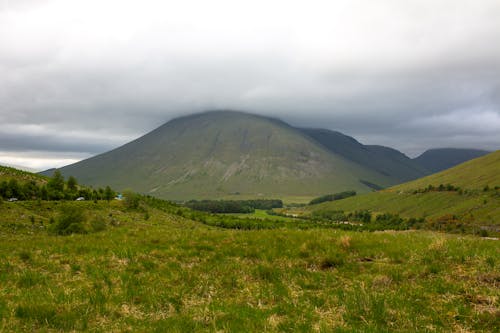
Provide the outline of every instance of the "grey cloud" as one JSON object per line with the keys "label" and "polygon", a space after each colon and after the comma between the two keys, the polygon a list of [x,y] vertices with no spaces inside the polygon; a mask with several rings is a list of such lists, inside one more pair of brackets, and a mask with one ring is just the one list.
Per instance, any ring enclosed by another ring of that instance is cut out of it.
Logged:
{"label": "grey cloud", "polygon": [[[391,145],[412,155],[432,147],[447,146],[498,149],[500,144],[500,45],[496,41],[500,28],[500,4],[496,1],[423,1],[367,3],[363,1],[337,2],[323,1],[314,6],[307,2],[271,4],[260,0],[239,9],[229,1],[218,0],[209,5],[191,1],[176,5],[166,2],[74,1],[72,5],[60,0],[38,2],[25,0],[0,11],[0,151],[79,152],[85,154],[99,153],[133,139],[176,116],[216,108],[229,108],[278,117],[297,126],[337,129],[366,143]],[[30,133],[26,126],[39,129]]]}

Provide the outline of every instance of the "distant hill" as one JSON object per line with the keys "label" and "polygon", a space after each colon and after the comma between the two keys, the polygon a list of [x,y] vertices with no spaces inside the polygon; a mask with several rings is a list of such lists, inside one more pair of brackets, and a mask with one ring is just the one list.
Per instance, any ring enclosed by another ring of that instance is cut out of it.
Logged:
{"label": "distant hill", "polygon": [[336,131],[321,129],[313,129],[303,128],[299,130],[313,139],[330,151],[373,170],[380,174],[391,178],[398,182],[402,182],[418,178],[430,174],[430,172],[402,153],[394,149],[388,147],[372,145],[364,145],[353,138]]}
{"label": "distant hill", "polygon": [[[395,186],[382,191],[358,196],[342,200],[315,205],[307,208],[307,212],[341,210],[345,211],[368,210],[381,213],[396,213],[406,217],[424,217],[435,219],[447,215],[452,215],[463,221],[478,223],[488,228],[494,226],[495,230],[500,230],[500,150],[466,162],[447,170],[416,180]],[[440,184],[451,184],[455,189],[448,191],[445,186],[443,190],[437,190]],[[423,191],[429,185],[433,186],[435,190]]]}
{"label": "distant hill", "polygon": [[440,148],[438,149],[431,149],[426,151],[415,159],[414,160],[417,164],[433,173],[447,169],[459,164],[478,157],[491,153],[487,151],[474,149],[446,148]]}
{"label": "distant hill", "polygon": [[[109,185],[118,190],[130,188],[136,191],[170,199],[219,198],[233,195],[265,197],[310,196],[347,190],[355,190],[361,193],[371,191],[373,186],[385,187],[398,183],[402,180],[420,175],[419,169],[412,170],[411,160],[403,158],[412,174],[407,176],[403,171],[397,172],[397,158],[383,162],[380,153],[372,152],[372,156],[377,156],[380,165],[378,169],[363,163],[370,158],[354,160],[321,144],[305,130],[298,130],[279,120],[245,113],[228,111],[214,111],[174,119],[140,138],[114,150],[62,168],[62,173],[66,176],[73,175],[83,184],[98,186]],[[387,168],[379,171],[387,163]]]}

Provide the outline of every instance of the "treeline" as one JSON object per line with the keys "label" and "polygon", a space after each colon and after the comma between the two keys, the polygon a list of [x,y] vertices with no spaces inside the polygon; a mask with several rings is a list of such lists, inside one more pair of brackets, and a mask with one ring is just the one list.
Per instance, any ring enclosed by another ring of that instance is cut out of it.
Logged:
{"label": "treeline", "polygon": [[344,213],[343,211],[324,211],[314,212],[312,215],[312,220],[317,221],[329,221],[333,223],[352,225],[350,229],[373,231],[380,230],[397,230],[420,229],[426,225],[426,220],[423,218],[404,218],[396,214],[387,213],[376,215],[367,210],[361,210],[348,213]]}
{"label": "treeline", "polygon": [[282,200],[272,199],[260,199],[256,200],[203,200],[199,201],[195,200],[187,201],[184,205],[194,210],[215,213],[253,213],[256,209],[269,210],[275,208],[282,208],[283,204]]}
{"label": "treeline", "polygon": [[340,200],[346,198],[351,197],[356,195],[356,191],[345,191],[343,192],[342,192],[331,194],[324,195],[313,199],[309,202],[309,206],[310,205],[318,204],[324,202]]}
{"label": "treeline", "polygon": [[[456,192],[461,195],[464,194],[475,194],[479,193],[480,189],[462,189],[461,187],[455,186],[451,184],[441,184],[437,186],[432,185],[428,185],[427,187],[414,190],[412,193],[415,194],[433,192]],[[498,193],[500,189],[500,186],[491,187],[487,185],[482,188],[483,193],[484,192],[495,191],[493,192]]]}
{"label": "treeline", "polygon": [[60,171],[56,170],[53,176],[46,183],[42,183],[32,180],[22,183],[14,178],[0,182],[0,199],[9,199],[14,198],[18,200],[74,200],[80,197],[90,200],[110,200],[114,198],[116,194],[110,187],[94,189],[79,186],[77,180],[71,175],[66,182]]}
{"label": "treeline", "polygon": [[462,188],[455,186],[451,184],[440,184],[439,186],[429,185],[426,188],[414,190],[413,193],[415,194],[419,193],[438,192],[462,192]]}

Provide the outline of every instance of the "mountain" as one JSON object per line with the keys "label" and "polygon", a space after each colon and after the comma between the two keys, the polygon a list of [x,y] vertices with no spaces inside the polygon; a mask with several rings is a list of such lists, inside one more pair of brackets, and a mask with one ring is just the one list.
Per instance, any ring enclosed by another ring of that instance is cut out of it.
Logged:
{"label": "mountain", "polygon": [[61,172],[66,176],[73,175],[83,184],[100,186],[109,185],[118,190],[129,188],[144,193],[170,199],[219,198],[231,195],[268,197],[311,196],[345,190],[355,190],[359,192],[368,192],[374,187],[386,187],[400,182],[401,175],[394,176],[389,171],[385,174],[325,147],[301,130],[296,129],[279,120],[245,113],[229,111],[213,111],[174,119],[140,138],[114,150],[62,168]]}
{"label": "mountain", "polygon": [[426,151],[415,159],[414,160],[417,164],[433,173],[441,171],[475,158],[491,153],[483,150],[470,149],[448,148],[440,148],[438,149],[431,149]]}
{"label": "mountain", "polygon": [[[455,217],[460,221],[470,223],[474,222],[488,230],[495,230],[500,231],[500,172],[500,150],[484,156],[471,160],[449,169],[423,178],[402,184],[377,192],[308,207],[305,214],[317,211],[351,211],[369,210],[376,213],[395,213],[407,217],[425,217],[432,220],[438,220],[444,217]],[[447,184],[451,184],[454,188],[450,190],[445,189]],[[430,185],[435,187],[430,191],[423,190]],[[442,190],[437,189],[441,184],[445,185]]]}
{"label": "mountain", "polygon": [[378,173],[394,179],[398,183],[418,178],[430,174],[430,172],[402,153],[394,149],[388,147],[372,145],[364,145],[353,138],[336,131],[321,129],[313,129],[301,128],[300,131],[307,135],[333,153],[340,155],[350,160],[369,168]]}

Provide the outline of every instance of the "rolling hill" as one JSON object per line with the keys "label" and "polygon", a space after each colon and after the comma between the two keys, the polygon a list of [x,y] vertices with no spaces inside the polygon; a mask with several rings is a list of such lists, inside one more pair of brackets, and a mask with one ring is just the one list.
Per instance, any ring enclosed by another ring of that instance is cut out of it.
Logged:
{"label": "rolling hill", "polygon": [[372,145],[363,145],[355,139],[339,132],[323,129],[310,129],[304,128],[299,130],[301,131],[322,145],[331,152],[345,157],[350,160],[367,167],[379,173],[390,177],[400,183],[406,181],[415,179],[430,174],[430,172],[402,153],[394,149],[388,147]]}
{"label": "rolling hill", "polygon": [[[462,222],[475,222],[486,228],[492,228],[499,231],[500,221],[500,163],[500,150],[466,162],[450,169],[417,180],[402,184],[374,193],[366,194],[337,201],[324,203],[308,207],[304,214],[308,214],[315,211],[328,211],[341,210],[345,211],[368,210],[379,213],[396,213],[406,217],[438,219],[447,215],[452,215]],[[446,184],[450,184],[454,187],[448,191]],[[430,185],[434,186],[433,190],[426,190]],[[443,183],[443,189],[438,188]]]}
{"label": "rolling hill", "polygon": [[[140,138],[114,150],[62,168],[62,173],[67,176],[73,175],[83,184],[98,186],[109,185],[118,190],[130,188],[136,191],[170,199],[219,198],[233,195],[260,197],[314,196],[346,189],[363,192],[400,183],[402,179],[413,178],[420,173],[419,169],[405,168],[412,171],[411,175],[403,175],[404,171],[395,173],[397,161],[383,161],[379,156],[380,165],[389,164],[387,171],[381,172],[381,167],[373,168],[364,163],[367,159],[352,159],[347,155],[326,148],[304,130],[298,130],[279,120],[245,113],[228,111],[214,111],[174,119]],[[412,161],[404,159],[410,166]],[[373,157],[381,154],[372,153]]]}
{"label": "rolling hill", "polygon": [[475,158],[483,156],[489,153],[488,151],[473,149],[447,148],[440,148],[438,149],[431,149],[426,151],[414,159],[415,163],[423,168],[432,172],[432,173],[439,172]]}

